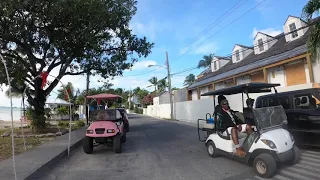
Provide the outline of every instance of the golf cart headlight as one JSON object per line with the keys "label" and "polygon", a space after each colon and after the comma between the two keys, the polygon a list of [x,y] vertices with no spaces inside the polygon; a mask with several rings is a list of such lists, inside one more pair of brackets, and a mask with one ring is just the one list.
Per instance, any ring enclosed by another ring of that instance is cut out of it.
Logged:
{"label": "golf cart headlight", "polygon": [[295,141],[293,136],[290,132],[289,135],[290,133],[290,137],[293,143]]}
{"label": "golf cart headlight", "polygon": [[114,133],[116,131],[113,129],[109,129],[108,128],[107,133]]}
{"label": "golf cart headlight", "polygon": [[87,132],[86,130],[87,134],[93,134],[95,132],[92,130],[87,130]]}
{"label": "golf cart headlight", "polygon": [[275,149],[276,147],[276,146],[272,141],[263,139],[261,141],[267,145],[272,149]]}

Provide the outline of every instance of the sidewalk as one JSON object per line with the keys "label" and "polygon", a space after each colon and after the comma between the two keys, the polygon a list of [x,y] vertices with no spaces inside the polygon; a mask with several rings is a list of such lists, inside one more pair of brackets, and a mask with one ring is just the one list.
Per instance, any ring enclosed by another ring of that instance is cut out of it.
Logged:
{"label": "sidewalk", "polygon": [[[55,164],[61,159],[67,157],[68,142],[69,134],[64,134],[66,135],[56,137],[56,139],[50,142],[46,143],[20,154],[15,157],[16,171],[17,175],[17,179],[21,180],[28,179],[36,179],[37,174],[42,171],[44,171],[49,168]],[[0,162],[0,179],[10,180],[14,180],[13,165],[12,158],[5,160]],[[76,146],[80,144],[81,140],[85,137],[85,131],[87,127],[86,126],[71,132],[70,153],[72,153],[72,151]]]}

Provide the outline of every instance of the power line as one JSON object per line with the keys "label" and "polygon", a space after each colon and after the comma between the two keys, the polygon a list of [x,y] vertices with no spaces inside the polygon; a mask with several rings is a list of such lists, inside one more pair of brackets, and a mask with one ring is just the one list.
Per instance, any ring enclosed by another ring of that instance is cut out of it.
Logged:
{"label": "power line", "polygon": [[[190,45],[194,44],[200,37],[202,35],[206,33],[215,26],[212,25],[216,25],[218,24],[227,17],[231,14],[236,10],[241,7],[244,3],[248,1],[249,0],[246,0],[235,9],[228,14],[227,13],[231,10],[243,0],[241,0],[239,1],[229,9],[215,21],[212,23],[205,29],[195,38],[185,46],[182,48],[185,49]],[[222,18],[222,17],[225,16],[223,19],[220,18]],[[221,20],[219,22],[219,19],[221,19]],[[226,16],[224,15],[228,15]]]}
{"label": "power line", "polygon": [[[243,52],[248,51],[253,49],[253,51],[255,47],[259,47],[260,45],[264,45],[268,43],[277,40],[275,39],[279,39],[286,36],[287,35],[289,35],[300,30],[307,28],[313,25],[318,22],[320,22],[320,17],[319,19],[305,26],[299,28],[295,30],[291,31],[287,33],[283,33],[280,37],[280,35],[276,36],[278,38],[271,39],[262,43],[263,44],[252,45],[254,46],[247,46],[251,48],[249,49],[245,49],[239,52]],[[176,73],[173,73],[173,75],[179,74],[190,71],[198,68],[196,67],[192,67],[188,68],[184,70],[180,71]],[[223,57],[233,57],[231,56],[236,54],[237,53],[233,53],[229,54]],[[268,51],[271,52],[277,51],[277,49],[273,51]]]}
{"label": "power line", "polygon": [[[244,16],[256,8],[264,2],[267,0],[263,0],[255,6],[250,9],[240,16],[231,22],[215,33],[208,38],[201,42],[196,47],[189,49],[190,50],[182,54],[180,54],[180,57],[182,57],[182,55],[186,54],[192,50],[193,49],[200,46],[202,44],[210,39],[214,36],[216,35],[223,30],[234,23],[235,22],[237,21]],[[179,57],[178,59],[180,59]]]}

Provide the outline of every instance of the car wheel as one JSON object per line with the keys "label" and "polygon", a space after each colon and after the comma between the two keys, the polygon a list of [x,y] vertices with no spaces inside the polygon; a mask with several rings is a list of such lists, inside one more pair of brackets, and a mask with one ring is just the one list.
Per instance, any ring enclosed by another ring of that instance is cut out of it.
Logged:
{"label": "car wheel", "polygon": [[124,131],[122,136],[121,139],[122,143],[125,143],[126,141],[126,132]]}
{"label": "car wheel", "polygon": [[276,162],[274,158],[274,157],[269,154],[265,153],[261,154],[256,157],[255,158],[253,163],[253,167],[254,167],[257,174],[261,177],[265,178],[269,178],[273,176],[276,172],[276,168],[277,168]]}
{"label": "car wheel", "polygon": [[121,135],[116,135],[113,139],[113,151],[116,153],[121,153],[122,150]]}
{"label": "car wheel", "polygon": [[292,165],[298,163],[298,162],[300,159],[300,152],[299,148],[295,145],[294,144],[293,151],[294,155],[293,156],[293,160],[292,158],[291,163]]}
{"label": "car wheel", "polygon": [[84,152],[87,154],[91,154],[93,151],[93,138],[89,137],[85,137],[82,141],[83,147]]}
{"label": "car wheel", "polygon": [[209,155],[209,156],[214,158],[217,157],[217,150],[215,145],[213,141],[209,141],[207,144],[207,151]]}

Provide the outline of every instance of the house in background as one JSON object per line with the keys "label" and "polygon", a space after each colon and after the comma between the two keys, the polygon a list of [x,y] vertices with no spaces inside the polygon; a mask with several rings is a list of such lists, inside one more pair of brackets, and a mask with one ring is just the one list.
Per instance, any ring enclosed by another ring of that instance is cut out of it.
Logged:
{"label": "house in background", "polygon": [[192,100],[196,100],[211,97],[202,97],[201,94],[209,91],[235,85],[251,82],[257,82],[280,83],[282,87],[291,87],[291,89],[298,85],[313,83],[314,87],[320,84],[320,66],[319,62],[320,58],[312,59],[311,55],[308,51],[307,43],[310,32],[308,28],[298,29],[307,26],[306,22],[298,17],[292,16],[288,16],[284,23],[283,28],[284,33],[274,36],[259,32],[256,35],[253,42],[253,47],[236,44],[233,49],[231,57],[219,57],[217,56],[213,58],[211,68],[202,72],[194,83],[188,87],[187,97],[189,101]]}
{"label": "house in background", "polygon": [[141,107],[141,103],[139,101],[138,97],[135,95],[134,95],[130,97],[129,96],[128,101],[129,103],[133,103],[134,108],[137,107]]}

